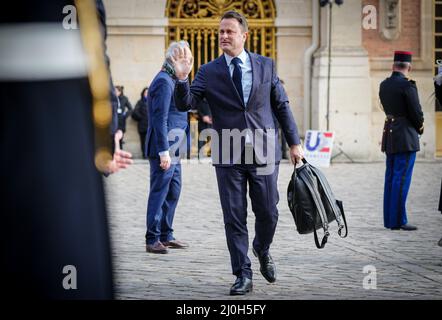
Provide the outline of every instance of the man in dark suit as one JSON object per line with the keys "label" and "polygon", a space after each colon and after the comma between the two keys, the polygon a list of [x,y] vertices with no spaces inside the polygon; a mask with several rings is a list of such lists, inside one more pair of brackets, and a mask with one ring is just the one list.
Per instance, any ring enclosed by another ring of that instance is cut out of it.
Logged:
{"label": "man in dark suit", "polygon": [[188,48],[188,43],[184,41],[171,43],[166,53],[166,58],[161,71],[156,76],[152,82],[148,92],[148,128],[146,140],[146,152],[150,165],[150,190],[148,199],[147,216],[146,251],[153,253],[168,253],[167,247],[178,249],[186,248],[187,244],[174,239],[172,224],[181,189],[181,166],[179,158],[186,150],[186,136],[185,132],[188,126],[187,117],[187,112],[180,112],[175,105],[173,95],[176,79],[171,57],[175,48]]}
{"label": "man in dark suit", "polygon": [[422,109],[420,105],[416,84],[413,80],[406,78],[411,70],[412,53],[397,50],[394,55],[393,74],[381,83],[379,94],[386,116],[382,140],[382,152],[386,152],[386,167],[384,191],[384,227],[394,230],[414,230],[418,228],[407,223],[406,206],[406,200],[411,182],[412,173],[416,156],[416,152],[420,150],[419,141],[419,135],[423,134],[424,126],[424,121]]}
{"label": "man in dark suit", "polygon": [[[281,150],[277,146],[278,137],[273,116],[275,115],[281,126],[291,148],[290,152],[293,163],[300,161],[303,153],[295,122],[289,106],[288,99],[276,73],[273,60],[247,51],[243,48],[248,35],[248,25],[244,16],[234,11],[229,11],[222,16],[219,29],[219,45],[225,54],[200,68],[191,86],[186,79],[192,67],[193,58],[190,50],[177,50],[174,59],[175,68],[178,81],[175,90],[175,101],[179,109],[187,110],[206,97],[212,112],[213,129],[217,132],[217,137],[212,137],[212,156],[216,171],[220,198],[223,211],[227,243],[230,254],[233,273],[237,278],[230,290],[230,295],[244,295],[253,289],[251,262],[247,255],[249,245],[247,225],[247,183],[249,186],[252,209],[256,217],[253,251],[259,260],[261,273],[268,282],[276,281],[276,268],[269,251],[273,238],[278,218],[277,204],[279,199],[277,188],[278,166],[281,156]],[[240,132],[240,140],[235,132]]]}

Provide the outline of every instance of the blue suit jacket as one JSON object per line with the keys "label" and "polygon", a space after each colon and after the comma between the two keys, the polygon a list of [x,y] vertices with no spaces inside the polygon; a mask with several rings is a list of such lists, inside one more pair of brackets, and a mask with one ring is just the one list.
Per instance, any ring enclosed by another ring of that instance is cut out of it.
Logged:
{"label": "blue suit jacket", "polygon": [[[197,106],[199,101],[205,97],[209,104],[213,119],[213,129],[217,131],[219,138],[218,151],[219,159],[219,165],[231,165],[239,161],[240,154],[232,152],[233,144],[232,144],[228,161],[220,161],[224,158],[222,152],[223,129],[237,129],[241,131],[247,128],[251,130],[254,148],[264,148],[264,157],[256,155],[259,161],[264,164],[273,162],[279,162],[281,158],[281,151],[278,147],[278,133],[274,117],[278,120],[289,145],[300,143],[297,127],[291,112],[287,95],[276,73],[273,59],[247,52],[251,60],[253,80],[249,99],[246,106],[236,91],[224,55],[205,65],[201,66],[191,86],[186,82],[177,81],[175,91],[175,101],[179,110],[188,110],[193,106]],[[266,159],[265,155],[268,142],[274,144],[274,156]],[[276,132],[273,141],[267,141],[267,132],[273,128]],[[241,139],[240,145],[236,144],[235,148],[240,147],[243,151],[245,139]],[[254,134],[262,135],[262,139],[254,139]],[[212,140],[212,149],[216,147]],[[213,160],[215,165],[217,161]]]}
{"label": "blue suit jacket", "polygon": [[[179,146],[179,151],[177,148],[175,152],[170,154],[171,157],[178,156],[178,151],[181,153],[186,153],[186,141],[184,133],[187,129],[188,125],[187,116],[187,112],[179,111],[176,107],[174,101],[173,93],[175,86],[175,80],[165,72],[161,71],[157,75],[152,82],[148,91],[148,129],[146,139],[146,155],[150,158],[159,158],[158,153],[169,149],[172,145]],[[174,129],[178,129],[172,140],[168,138],[168,133]]]}

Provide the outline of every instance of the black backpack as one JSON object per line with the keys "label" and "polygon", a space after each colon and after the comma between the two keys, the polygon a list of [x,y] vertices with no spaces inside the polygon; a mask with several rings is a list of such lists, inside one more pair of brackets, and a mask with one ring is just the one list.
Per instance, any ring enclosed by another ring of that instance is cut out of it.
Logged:
{"label": "black backpack", "polygon": [[[303,158],[304,164],[298,168],[295,167],[287,191],[288,204],[296,225],[298,233],[303,234],[314,232],[315,245],[320,249],[324,247],[330,234],[328,230],[330,222],[336,220],[338,224],[338,234],[344,239],[348,234],[347,224],[343,208],[342,201],[336,200],[326,179],[322,172],[317,168],[311,165]],[[324,236],[320,244],[318,239],[317,230],[322,227],[324,231]],[[341,233],[345,227],[345,234]]]}

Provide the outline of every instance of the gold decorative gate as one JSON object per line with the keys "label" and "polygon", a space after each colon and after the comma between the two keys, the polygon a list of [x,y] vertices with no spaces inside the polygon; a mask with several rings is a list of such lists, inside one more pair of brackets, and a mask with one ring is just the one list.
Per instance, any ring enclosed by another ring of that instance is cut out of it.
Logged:
{"label": "gold decorative gate", "polygon": [[[190,75],[192,81],[200,66],[218,57],[222,53],[218,44],[218,29],[221,16],[227,11],[234,10],[241,13],[247,18],[249,27],[249,35],[246,44],[246,48],[250,51],[275,59],[276,55],[276,47],[274,22],[276,14],[273,0],[167,0],[166,15],[169,19],[167,46],[173,41],[185,40],[189,42],[194,59],[194,67]],[[190,114],[191,156],[197,155],[198,151],[198,126],[197,115]]]}
{"label": "gold decorative gate", "polygon": [[274,18],[275,20],[275,9],[273,0],[249,0],[245,1],[241,0],[237,1],[231,0],[168,0],[167,4],[166,15],[169,19],[168,36],[168,44],[172,41],[185,40],[189,42],[195,60],[194,67],[190,78],[192,79],[200,66],[210,61],[219,56],[221,52],[218,46],[218,29],[220,18],[225,11],[232,10],[240,12],[246,16],[249,26],[249,36],[246,44],[246,48],[251,51],[269,57],[275,58],[276,54],[275,35]]}

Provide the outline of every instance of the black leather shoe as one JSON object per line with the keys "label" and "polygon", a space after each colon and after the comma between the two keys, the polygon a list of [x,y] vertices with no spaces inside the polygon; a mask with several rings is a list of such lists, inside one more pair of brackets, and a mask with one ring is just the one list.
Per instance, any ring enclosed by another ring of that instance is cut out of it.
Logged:
{"label": "black leather shoe", "polygon": [[238,277],[235,282],[232,286],[230,290],[230,295],[244,295],[250,292],[252,292],[253,286],[252,280],[248,278],[244,277]]}
{"label": "black leather shoe", "polygon": [[442,247],[442,238],[441,238],[438,243],[438,245]]}
{"label": "black leather shoe", "polygon": [[272,283],[276,281],[276,267],[274,263],[272,258],[269,253],[259,256],[255,249],[252,250],[254,254],[258,259],[260,263],[260,271],[263,276],[268,282]]}
{"label": "black leather shoe", "polygon": [[403,225],[401,225],[403,226],[391,228],[391,230],[398,230],[413,231],[418,229],[417,227],[407,224]]}
{"label": "black leather shoe", "polygon": [[399,228],[402,230],[410,231],[417,230],[417,227],[407,224],[403,225]]}

